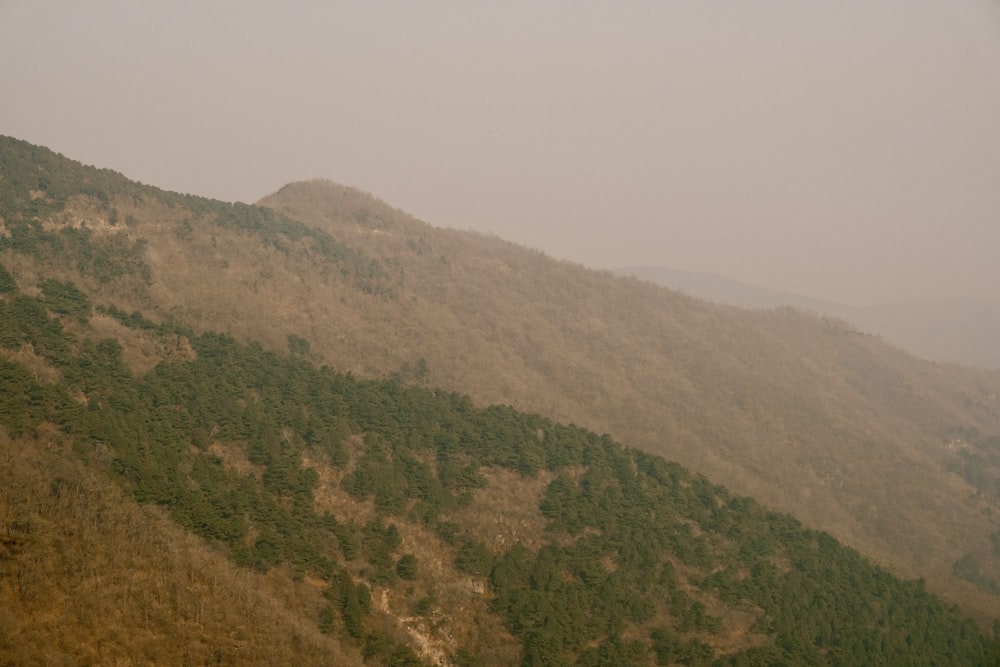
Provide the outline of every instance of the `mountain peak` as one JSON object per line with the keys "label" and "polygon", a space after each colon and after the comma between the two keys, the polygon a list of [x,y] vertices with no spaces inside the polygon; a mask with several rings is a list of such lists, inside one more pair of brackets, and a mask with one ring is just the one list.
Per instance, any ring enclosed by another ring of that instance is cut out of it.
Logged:
{"label": "mountain peak", "polygon": [[403,214],[375,196],[358,188],[346,186],[324,178],[290,183],[258,201],[258,205],[278,210],[293,217],[300,217],[340,224],[351,223],[367,229],[387,230],[395,225],[398,218]]}

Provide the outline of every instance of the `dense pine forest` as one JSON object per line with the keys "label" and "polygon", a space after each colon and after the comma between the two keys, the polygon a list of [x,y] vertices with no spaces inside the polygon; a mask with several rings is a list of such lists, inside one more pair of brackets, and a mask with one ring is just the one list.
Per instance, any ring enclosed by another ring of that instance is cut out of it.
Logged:
{"label": "dense pine forest", "polygon": [[[130,219],[120,202],[153,199],[168,210],[200,211],[219,229],[235,228],[286,256],[306,254],[366,298],[392,301],[403,285],[391,265],[317,229],[267,209],[168,194],[93,168],[66,169],[59,156],[21,142],[5,140],[0,197],[0,420],[6,481],[0,505],[0,665],[103,660],[133,650],[128,626],[102,636],[101,645],[83,652],[86,641],[50,640],[41,565],[117,527],[95,515],[77,533],[59,523],[58,508],[91,506],[109,517],[108,505],[78,501],[108,479],[103,495],[146,515],[162,534],[196,536],[190,553],[233,566],[205,584],[195,573],[130,585],[128,572],[67,564],[52,576],[100,581],[70,613],[82,634],[98,632],[86,610],[127,605],[166,638],[198,635],[196,661],[364,661],[369,664],[546,665],[1000,664],[998,638],[925,589],[924,581],[899,576],[829,536],[652,453],[623,446],[613,437],[506,405],[480,403],[464,393],[434,387],[435,362],[420,357],[391,373],[364,377],[323,364],[312,332],[287,327],[280,347],[185,323],[183,318],[119,307],[111,294],[128,291],[136,303],[158,299],[148,245],[128,234]],[[995,440],[970,429],[947,464],[994,494]],[[212,610],[208,596],[248,608],[246,581],[263,581],[285,592],[273,626],[252,627],[252,618]],[[997,584],[972,555],[956,564],[956,575],[983,590]],[[47,223],[80,203],[82,195],[104,226]],[[245,637],[272,631],[284,633],[268,648]],[[148,645],[141,661],[156,661],[163,645]],[[66,599],[78,599],[80,586],[61,583]]]}

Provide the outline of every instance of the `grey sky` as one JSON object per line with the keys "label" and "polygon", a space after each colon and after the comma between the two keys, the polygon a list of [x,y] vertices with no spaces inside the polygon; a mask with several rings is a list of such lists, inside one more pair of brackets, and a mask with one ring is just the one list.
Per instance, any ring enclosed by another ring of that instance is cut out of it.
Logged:
{"label": "grey sky", "polygon": [[808,0],[597,2],[189,2],[0,0],[0,131],[157,186],[229,200],[253,201],[293,180],[321,177],[360,187],[433,224],[486,231],[597,268],[652,264],[724,274],[759,285],[857,304],[893,299],[958,297],[1000,300],[1000,14],[996,0]]}

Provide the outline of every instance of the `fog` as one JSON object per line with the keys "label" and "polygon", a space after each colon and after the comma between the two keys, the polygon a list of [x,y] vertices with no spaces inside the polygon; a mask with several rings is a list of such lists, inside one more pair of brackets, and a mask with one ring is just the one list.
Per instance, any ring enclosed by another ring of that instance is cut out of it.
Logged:
{"label": "fog", "polygon": [[594,268],[658,265],[730,276],[748,283],[853,305],[921,298],[1000,299],[1000,10],[993,0],[847,0],[823,3],[783,0],[737,3],[710,0],[630,2],[176,2],[172,3],[0,1],[0,131],[163,188],[249,203],[294,180],[323,177],[361,188],[435,225],[482,230]]}

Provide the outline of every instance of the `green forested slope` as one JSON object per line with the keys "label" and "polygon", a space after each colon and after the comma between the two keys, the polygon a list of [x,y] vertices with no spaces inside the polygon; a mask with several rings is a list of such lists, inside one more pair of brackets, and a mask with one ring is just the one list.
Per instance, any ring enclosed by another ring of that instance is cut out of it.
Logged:
{"label": "green forested slope", "polygon": [[[294,606],[302,621],[357,648],[370,663],[400,665],[446,660],[458,664],[988,664],[998,656],[996,643],[917,583],[902,581],[826,536],[659,458],[624,448],[611,439],[502,406],[478,407],[463,395],[404,385],[400,379],[364,380],[313,365],[295,354],[278,354],[213,333],[200,334],[93,304],[71,284],[54,280],[37,296],[24,295],[2,274],[9,287],[0,299],[0,423],[15,439],[60,434],[80,459],[114,477],[139,502],[162,507],[176,522],[248,571],[284,573],[322,593],[322,604]],[[486,507],[487,514],[521,511],[524,539],[489,540],[475,509],[503,470],[540,490],[533,501]],[[125,363],[120,341],[95,335],[95,327],[108,321],[166,344],[179,338],[186,351],[138,377]],[[31,520],[4,522],[4,570],[9,573],[38,556],[24,526],[41,526],[38,509],[10,507]],[[7,604],[30,637],[31,581],[3,590]],[[49,493],[57,496],[80,484],[62,475],[52,478]],[[191,590],[173,589],[174,608],[197,607]],[[466,580],[473,591],[457,608],[450,606]],[[5,637],[6,646],[20,649],[16,637]],[[3,440],[9,449],[24,441]]]}

